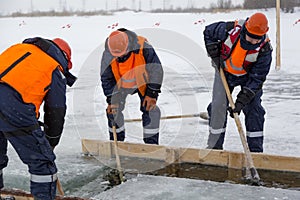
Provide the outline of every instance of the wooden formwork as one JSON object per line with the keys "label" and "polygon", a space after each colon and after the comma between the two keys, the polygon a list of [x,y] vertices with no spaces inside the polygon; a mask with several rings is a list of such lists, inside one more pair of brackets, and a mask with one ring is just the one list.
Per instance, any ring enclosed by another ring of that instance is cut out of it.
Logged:
{"label": "wooden formwork", "polygon": [[[160,160],[169,163],[197,163],[207,165],[227,167],[233,169],[241,169],[247,166],[246,165],[244,153],[220,150],[202,149],[191,148],[173,147],[159,145],[141,144],[122,142],[117,142],[119,156],[142,158]],[[300,157],[293,157],[272,155],[261,153],[251,153],[255,167],[259,169],[278,171],[295,172],[300,172]],[[82,150],[84,154],[106,157],[108,158],[114,156],[114,145],[112,141],[106,141],[86,139],[82,139]]]}

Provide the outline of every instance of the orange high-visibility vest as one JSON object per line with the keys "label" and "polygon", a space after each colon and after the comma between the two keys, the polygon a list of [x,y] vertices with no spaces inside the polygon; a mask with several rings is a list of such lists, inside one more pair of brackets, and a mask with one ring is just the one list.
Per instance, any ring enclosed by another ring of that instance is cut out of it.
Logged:
{"label": "orange high-visibility vest", "polygon": [[224,70],[232,74],[237,76],[241,76],[247,74],[247,71],[244,69],[248,69],[251,64],[257,61],[257,58],[259,54],[260,49],[266,44],[266,42],[270,41],[270,40],[267,34],[266,37],[259,47],[253,50],[245,50],[241,47],[240,40],[239,36],[243,25],[245,22],[245,20],[239,20],[235,22],[235,27],[230,31],[228,36],[227,38],[222,45],[222,49],[221,53],[222,57],[225,61],[224,62],[225,67]]}
{"label": "orange high-visibility vest", "polygon": [[12,46],[3,52],[0,56],[0,81],[5,83],[9,85],[13,88],[20,94],[22,98],[25,103],[31,103],[35,105],[35,111],[37,118],[39,115],[39,109],[44,97],[49,89],[51,83],[53,71],[58,67],[59,67],[59,63],[50,56],[34,45],[30,44],[17,44]]}
{"label": "orange high-visibility vest", "polygon": [[247,50],[244,50],[241,46],[240,41],[239,39],[235,47],[232,52],[230,57],[225,61],[225,70],[235,75],[243,75],[247,73],[245,69],[243,67],[244,62],[247,52]]}
{"label": "orange high-visibility vest", "polygon": [[145,95],[146,89],[146,84],[148,81],[148,74],[146,71],[146,63],[143,55],[143,51],[144,43],[146,39],[140,36],[138,36],[138,42],[140,45],[139,53],[137,54],[132,52],[129,58],[123,63],[118,63],[116,59],[116,58],[112,60],[111,65],[114,76],[117,82],[118,89],[119,88],[138,88],[139,92],[143,95]]}

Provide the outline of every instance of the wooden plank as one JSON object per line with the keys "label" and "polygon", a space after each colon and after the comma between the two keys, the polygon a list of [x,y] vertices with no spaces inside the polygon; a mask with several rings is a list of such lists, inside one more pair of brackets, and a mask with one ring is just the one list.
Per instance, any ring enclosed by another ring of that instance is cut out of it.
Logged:
{"label": "wooden plank", "polygon": [[181,156],[180,160],[183,162],[187,162],[204,164],[211,165],[223,166],[227,166],[228,164],[228,154],[226,151],[222,151],[206,149],[201,149],[187,148],[181,151],[185,151],[184,152]]}
{"label": "wooden plank", "polygon": [[156,159],[165,160],[166,156],[166,147],[157,145],[153,145],[145,144],[143,145],[131,143],[131,145],[126,145],[129,143],[123,142],[118,142],[118,146],[120,155],[125,156],[143,158],[147,158]]}
{"label": "wooden plank", "polygon": [[[12,196],[17,200],[34,200],[33,196],[32,196],[29,192],[17,189],[13,189],[5,188],[3,189],[1,189],[1,197],[4,198],[7,196]],[[73,197],[63,196],[57,195],[59,196],[56,196],[55,200],[87,200],[89,199],[85,199],[78,197]]]}
{"label": "wooden plank", "polygon": [[230,153],[228,153],[228,168],[242,169],[242,168],[246,166],[246,162],[244,154],[232,152]]}
{"label": "wooden plank", "polygon": [[[205,149],[171,147],[159,145],[140,144],[124,142],[118,142],[119,152],[120,156],[124,156],[142,158],[147,158],[161,160],[167,163],[181,163],[186,162],[203,164],[207,165],[222,166],[234,169],[241,169],[246,166],[245,163],[245,153]],[[252,153],[254,165],[258,169],[262,169],[279,171],[300,172],[300,157],[292,157],[271,155],[260,153]],[[114,151],[111,147],[111,141],[91,140],[83,139],[82,142],[83,152],[95,155],[104,156],[110,155],[110,156],[114,155]]]}
{"label": "wooden plank", "polygon": [[93,140],[83,140],[82,143],[82,150],[84,154],[97,155],[99,155],[99,147],[100,143],[102,146],[104,143],[105,142],[98,143],[100,142],[93,142]]}
{"label": "wooden plank", "polygon": [[0,196],[4,199],[6,196],[12,196],[16,199],[14,200],[33,200],[35,199],[31,196],[22,196],[7,194],[7,193]]}
{"label": "wooden plank", "polygon": [[172,148],[166,148],[166,156],[165,160],[167,164],[178,163],[180,163],[180,149]]}
{"label": "wooden plank", "polygon": [[255,153],[253,156],[254,163],[256,167],[262,169],[279,170],[283,171],[300,172],[300,158],[298,157],[291,157],[283,156],[269,155],[265,154]]}

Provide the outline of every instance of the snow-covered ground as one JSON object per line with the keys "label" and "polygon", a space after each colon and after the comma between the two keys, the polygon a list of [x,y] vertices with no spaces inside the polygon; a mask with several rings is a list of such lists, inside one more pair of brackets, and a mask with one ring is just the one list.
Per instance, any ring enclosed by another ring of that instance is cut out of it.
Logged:
{"label": "snow-covered ground", "polygon": [[[88,138],[108,140],[107,125],[105,114],[106,102],[101,88],[100,75],[100,62],[103,49],[103,42],[112,30],[123,27],[133,30],[147,38],[151,44],[155,47],[164,67],[165,75],[162,89],[162,93],[159,97],[158,104],[162,112],[162,116],[198,113],[205,110],[211,98],[211,93],[213,70],[204,49],[202,32],[205,26],[216,21],[226,21],[245,18],[251,15],[255,11],[236,11],[227,13],[173,14],[159,14],[124,12],[110,16],[74,17],[5,18],[0,18],[0,48],[1,52],[13,44],[20,42],[26,38],[39,36],[51,39],[57,37],[63,38],[69,42],[72,48],[73,66],[73,73],[78,76],[78,81],[73,88],[68,88],[68,108],[64,132],[60,144],[55,151],[57,155],[57,162],[60,172],[61,181],[71,194],[92,197],[97,188],[93,182],[88,180],[96,180],[97,173],[103,169],[101,162],[81,157],[81,138]],[[281,71],[275,71],[276,27],[275,9],[264,11],[269,19],[270,30],[269,34],[274,50],[272,68],[264,87],[263,104],[267,112],[265,127],[265,153],[271,154],[300,157],[300,139],[299,135],[300,125],[300,66],[299,62],[300,24],[293,24],[300,18],[299,9],[293,14],[281,14]],[[208,126],[197,118],[183,119],[165,120],[161,121],[160,140],[161,145],[186,147],[205,148],[208,134]],[[11,147],[9,151],[10,161],[9,166],[4,171],[6,186],[28,188],[28,175],[26,166],[22,165]],[[229,119],[225,144],[225,150],[243,151],[239,136],[233,120]],[[126,118],[141,118],[138,96],[134,95],[128,97],[125,113]],[[127,133],[126,141],[142,143],[142,130],[141,123],[127,123],[126,127]],[[86,185],[84,192],[71,190],[72,185],[77,188]]]}

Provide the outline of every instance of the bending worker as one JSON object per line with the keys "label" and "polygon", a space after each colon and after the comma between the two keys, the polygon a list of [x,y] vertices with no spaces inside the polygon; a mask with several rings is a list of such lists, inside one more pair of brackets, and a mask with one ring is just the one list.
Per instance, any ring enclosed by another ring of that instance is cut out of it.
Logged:
{"label": "bending worker", "polygon": [[140,100],[140,111],[142,112],[143,134],[143,139],[145,143],[152,144],[159,144],[159,138],[160,110],[156,104],[162,83],[163,77],[163,70],[159,59],[155,51],[145,38],[141,36],[137,36],[137,34],[124,28],[122,28],[112,32],[106,40],[105,45],[105,50],[103,53],[101,64],[101,76],[102,86],[106,99],[108,105],[106,110],[108,119],[109,133],[110,140],[113,140],[112,125],[116,124],[117,140],[120,141],[124,141],[125,137],[124,117],[122,112],[125,107],[126,96],[130,94],[138,93]]}
{"label": "bending worker", "polygon": [[238,115],[242,110],[245,116],[245,123],[247,135],[247,141],[251,152],[263,152],[263,142],[264,120],[265,111],[261,104],[261,99],[263,92],[263,85],[269,72],[272,59],[272,48],[267,33],[269,29],[268,25],[268,21],[265,15],[261,13],[256,13],[245,20],[241,20],[234,22],[217,22],[207,26],[204,31],[204,39],[207,51],[212,60],[212,64],[216,68],[213,89],[212,101],[208,107],[209,121],[209,129],[208,148],[217,149],[223,149],[224,138],[226,129],[228,101],[226,95],[220,76],[219,71],[220,67],[224,69],[225,76],[231,93],[235,87],[240,86],[240,91],[237,96],[235,103],[235,110],[229,109],[230,116],[233,117],[233,113],[238,113]]}
{"label": "bending worker", "polygon": [[[21,159],[28,167],[30,175],[30,189],[35,200],[54,200],[56,195],[57,168],[55,162],[55,156],[53,149],[59,142],[63,128],[66,109],[66,83],[70,86],[75,82],[76,78],[68,71],[72,68],[71,57],[71,50],[68,44],[63,40],[59,38],[50,40],[37,37],[27,39],[6,49],[0,56],[0,161],[0,189],[4,187],[3,180],[2,169],[6,167],[8,163],[7,150],[8,140]],[[39,115],[39,108],[44,101],[44,128],[45,132],[42,130],[38,121]]]}

